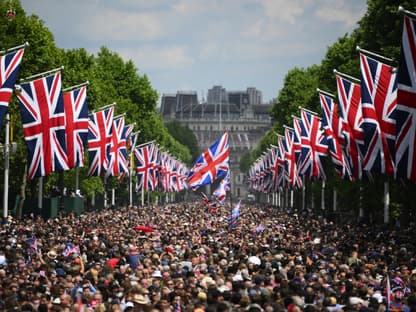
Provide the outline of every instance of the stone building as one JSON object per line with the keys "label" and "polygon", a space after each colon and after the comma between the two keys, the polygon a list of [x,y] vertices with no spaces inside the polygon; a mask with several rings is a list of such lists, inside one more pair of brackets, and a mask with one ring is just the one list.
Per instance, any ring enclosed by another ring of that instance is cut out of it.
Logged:
{"label": "stone building", "polygon": [[242,156],[257,145],[260,140],[272,126],[272,121],[269,113],[272,104],[262,104],[262,95],[260,91],[251,87],[244,91],[228,91],[221,86],[215,86],[207,92],[207,101],[199,101],[196,91],[179,91],[175,94],[163,94],[160,109],[165,123],[175,119],[188,126],[193,132],[197,138],[201,152],[214,143],[226,130],[229,134],[231,177],[231,194],[235,199],[247,197],[247,189],[245,181],[246,173],[239,171],[240,161]]}

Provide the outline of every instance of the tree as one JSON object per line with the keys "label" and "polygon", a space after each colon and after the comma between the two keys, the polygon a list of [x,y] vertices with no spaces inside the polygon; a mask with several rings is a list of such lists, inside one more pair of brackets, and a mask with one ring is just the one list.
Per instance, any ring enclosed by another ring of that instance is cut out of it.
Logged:
{"label": "tree", "polygon": [[177,120],[175,119],[165,124],[166,127],[171,136],[179,142],[188,148],[192,158],[193,163],[199,157],[200,153],[197,140],[194,134],[191,130],[187,125],[183,125]]}

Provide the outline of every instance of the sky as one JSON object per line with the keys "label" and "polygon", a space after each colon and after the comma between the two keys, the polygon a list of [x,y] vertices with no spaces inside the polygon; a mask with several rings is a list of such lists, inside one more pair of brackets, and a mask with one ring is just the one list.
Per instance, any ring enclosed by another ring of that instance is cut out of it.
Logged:
{"label": "sky", "polygon": [[95,55],[103,45],[127,60],[133,60],[140,75],[146,74],[152,86],[160,95],[182,91],[197,91],[199,100],[206,97],[207,91],[215,85],[221,85],[229,91],[244,90],[248,87],[255,87],[263,93],[263,103],[275,98],[282,87],[286,73],[295,67],[306,67],[320,63],[328,47],[340,37],[354,30],[360,18],[365,14],[367,7],[365,0],[20,0],[27,15],[36,14],[54,35],[57,47],[66,49],[83,48]]}

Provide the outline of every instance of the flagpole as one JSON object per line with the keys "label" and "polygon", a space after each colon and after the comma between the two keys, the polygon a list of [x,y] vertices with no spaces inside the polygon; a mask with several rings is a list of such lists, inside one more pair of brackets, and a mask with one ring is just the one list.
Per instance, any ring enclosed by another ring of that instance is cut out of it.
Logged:
{"label": "flagpole", "polygon": [[[116,102],[113,102],[113,103],[106,105],[97,109],[100,111],[105,110],[105,109],[110,108],[116,105]],[[95,113],[96,111],[97,110],[93,110],[92,113]]]}
{"label": "flagpole", "polygon": [[136,148],[142,147],[150,144],[155,142],[157,140],[154,140],[144,143],[141,144],[136,146]]}
{"label": "flagpole", "polygon": [[78,84],[79,85],[75,85],[61,90],[63,91],[61,92],[68,92],[74,90],[78,88],[80,88],[84,86],[88,86],[89,85],[89,81],[86,81],[86,82]]}
{"label": "flagpole", "polygon": [[48,76],[46,75],[52,74],[56,72],[60,71],[64,69],[64,66],[60,66],[62,67],[56,68],[51,70],[36,74],[29,76],[25,78],[20,79],[20,82],[26,81],[30,80],[34,78]]}
{"label": "flagpole", "polygon": [[321,119],[318,113],[310,110],[300,106],[298,108],[301,110],[305,111],[313,115],[318,116],[319,119]]}
{"label": "flagpole", "polygon": [[323,90],[319,88],[318,88],[315,90],[319,93],[321,93],[328,96],[332,98],[335,98],[335,95],[326,91]]}
{"label": "flagpole", "polygon": [[25,43],[18,46],[13,47],[8,49],[2,50],[1,49],[0,54],[4,54],[12,52],[19,49],[24,48],[30,45],[28,44],[30,43],[26,42]]}
{"label": "flagpole", "polygon": [[356,50],[361,53],[367,56],[375,57],[375,58],[392,63],[396,63],[396,61],[394,59],[386,57],[376,53],[360,48],[362,47],[356,46]]}
{"label": "flagpole", "polygon": [[10,148],[9,150],[10,132],[10,115],[6,114],[5,122],[6,122],[5,126],[6,130],[5,136],[4,153],[4,175],[3,208],[3,219],[5,223],[7,221],[8,213],[8,200],[9,178],[9,156]]}
{"label": "flagpole", "polygon": [[398,11],[399,13],[403,13],[403,14],[416,19],[416,13],[409,11],[405,9],[401,6],[399,6]]}
{"label": "flagpole", "polygon": [[41,212],[43,207],[43,177],[41,176],[38,181],[38,208],[39,212]]}
{"label": "flagpole", "polygon": [[360,83],[360,79],[354,77],[344,73],[340,72],[335,69],[334,68],[333,72],[338,75],[342,77],[347,79],[352,80],[357,83]]}
{"label": "flagpole", "polygon": [[[133,163],[134,151],[137,139],[136,141],[135,139],[131,148],[130,155],[130,165],[129,184],[129,200],[130,206],[133,206],[133,188],[132,183],[133,167]],[[140,132],[140,130],[132,134],[132,136],[138,135]]]}
{"label": "flagpole", "polygon": [[387,224],[389,223],[389,212],[390,199],[389,186],[389,182],[387,181],[385,182],[384,183],[384,223]]}

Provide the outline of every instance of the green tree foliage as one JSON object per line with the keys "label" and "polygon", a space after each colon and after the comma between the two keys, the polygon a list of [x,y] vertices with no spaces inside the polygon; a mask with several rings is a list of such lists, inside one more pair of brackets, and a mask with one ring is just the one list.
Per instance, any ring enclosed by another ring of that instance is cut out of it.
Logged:
{"label": "green tree foliage", "polygon": [[[140,73],[131,60],[125,61],[116,53],[103,46],[96,55],[89,54],[84,48],[66,50],[58,48],[55,43],[53,35],[36,15],[27,16],[18,0],[0,1],[0,35],[1,49],[7,49],[28,42],[29,46],[25,50],[19,77],[25,77],[63,66],[62,77],[63,89],[87,81],[91,82],[87,89],[87,97],[90,111],[97,110],[110,103],[116,102],[115,115],[125,114],[126,124],[136,123],[135,131],[140,129],[139,144],[153,139],[163,147],[169,150],[172,155],[184,161],[190,161],[191,157],[189,150],[171,136],[163,125],[162,120],[156,109],[158,97],[157,91],[151,87],[151,83],[146,75]],[[13,140],[18,143],[17,153],[11,156],[10,165],[10,198],[19,191],[27,159],[27,151],[23,136],[23,131],[19,109],[16,97],[12,97],[9,110],[13,124],[12,131]],[[88,156],[86,155],[86,166],[80,169],[81,190],[85,194],[100,193],[103,189],[101,178],[87,177],[88,163]],[[74,190],[75,173],[74,169],[65,172],[63,177],[65,186]],[[59,173],[53,173],[45,179],[45,192],[52,185],[58,185]],[[28,184],[28,196],[36,196],[37,179]],[[15,12],[15,18],[10,20],[4,17],[11,5]],[[108,183],[111,187],[119,185],[118,179],[109,179]],[[3,130],[0,139],[5,134]],[[0,170],[3,165],[0,161]]]}
{"label": "green tree foliage", "polygon": [[[398,13],[399,4],[409,11],[416,11],[416,0],[405,1],[395,0],[367,0],[368,10],[358,23],[358,27],[350,34],[346,34],[335,41],[328,49],[320,64],[305,69],[295,68],[289,71],[284,80],[284,86],[279,92],[277,100],[272,109],[271,114],[276,121],[275,128],[277,132],[282,132],[284,124],[292,125],[292,115],[298,115],[298,105],[321,113],[319,101],[316,91],[316,87],[336,94],[336,85],[334,69],[358,78],[360,74],[359,59],[359,54],[356,49],[357,45],[364,49],[398,60],[400,52],[403,22],[403,15]],[[380,219],[383,194],[383,183],[388,178],[378,175],[374,175],[372,180],[360,182],[349,182],[334,176],[331,164],[326,167],[328,172],[327,189],[338,189],[339,202],[344,213],[357,212],[360,205],[373,220]],[[403,184],[390,179],[390,190],[392,199],[396,207],[402,207],[404,213],[409,216],[416,207],[415,184]],[[247,159],[255,160],[262,151],[254,151]],[[319,192],[314,197],[319,198]],[[397,66],[397,62],[392,65]]]}
{"label": "green tree foliage", "polygon": [[179,142],[188,148],[191,154],[192,162],[196,161],[200,154],[197,139],[191,129],[187,125],[183,125],[177,120],[175,119],[165,124],[165,125],[171,136]]}
{"label": "green tree foliage", "polygon": [[271,114],[276,122],[276,128],[281,129],[284,125],[293,126],[292,115],[299,116],[299,107],[301,106],[316,111],[318,107],[316,101],[317,97],[316,90],[318,86],[318,78],[319,68],[316,64],[306,69],[296,67],[288,72],[285,78],[283,87],[279,93],[276,104],[272,107]]}

